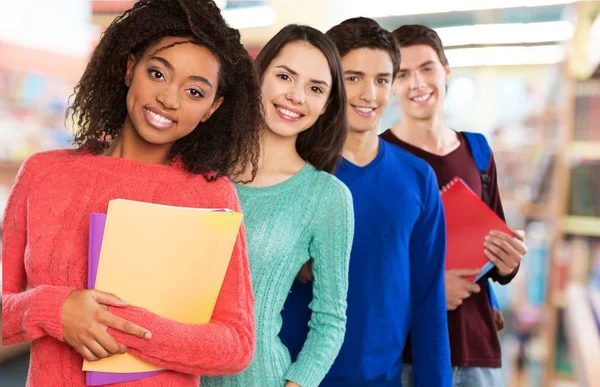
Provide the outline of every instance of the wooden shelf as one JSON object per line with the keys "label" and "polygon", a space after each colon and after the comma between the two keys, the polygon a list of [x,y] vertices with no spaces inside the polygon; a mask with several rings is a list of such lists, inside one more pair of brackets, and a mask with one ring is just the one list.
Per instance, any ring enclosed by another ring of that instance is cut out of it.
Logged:
{"label": "wooden shelf", "polygon": [[588,296],[588,292],[583,284],[570,284],[567,289],[567,300],[565,322],[577,380],[580,386],[587,386],[591,387],[600,385],[600,333],[593,315]]}
{"label": "wooden shelf", "polygon": [[551,214],[550,204],[544,203],[521,203],[520,208],[523,215],[527,218],[535,220],[544,220],[550,218]]}
{"label": "wooden shelf", "polygon": [[582,236],[593,236],[600,237],[600,217],[571,216],[567,216],[567,217],[563,219],[563,231],[567,234]]}
{"label": "wooden shelf", "polygon": [[600,141],[593,142],[579,141],[575,141],[570,144],[569,151],[570,156],[575,158],[579,158],[591,160],[600,160]]}

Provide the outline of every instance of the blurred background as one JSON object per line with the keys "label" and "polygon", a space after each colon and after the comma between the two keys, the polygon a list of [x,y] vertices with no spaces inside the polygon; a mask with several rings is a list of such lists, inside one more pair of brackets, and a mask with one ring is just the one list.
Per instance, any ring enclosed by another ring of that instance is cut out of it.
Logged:
{"label": "blurred background", "polygon": [[[446,100],[446,123],[454,129],[483,132],[492,144],[498,166],[502,199],[510,227],[527,229],[529,250],[518,277],[507,287],[495,287],[508,325],[501,333],[506,386],[600,386],[600,79],[600,9],[600,1],[536,0],[454,0],[450,1],[306,0],[217,1],[230,25],[241,30],[243,43],[253,57],[278,30],[289,23],[308,24],[323,31],[354,15],[372,17],[390,31],[403,24],[424,24],[439,31],[453,72]],[[133,5],[132,1],[44,0],[5,0],[0,15],[0,215],[21,162],[34,152],[70,146],[71,124],[63,117],[68,100],[101,33],[115,17]],[[28,345],[0,346],[0,386],[24,386],[28,364]],[[402,113],[394,100],[382,120],[381,131],[399,121]]]}

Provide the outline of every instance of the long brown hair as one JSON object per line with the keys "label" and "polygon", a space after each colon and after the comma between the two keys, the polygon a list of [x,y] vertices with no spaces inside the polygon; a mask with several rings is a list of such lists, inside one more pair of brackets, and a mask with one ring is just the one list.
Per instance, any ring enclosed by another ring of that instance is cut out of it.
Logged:
{"label": "long brown hair", "polygon": [[341,60],[335,45],[330,38],[321,32],[309,26],[292,24],[285,27],[280,31],[265,45],[256,58],[255,67],[261,84],[267,68],[287,44],[298,41],[304,41],[321,51],[326,58],[331,72],[332,80],[332,86],[327,105],[326,111],[320,116],[312,127],[299,134],[296,143],[296,149],[302,158],[316,167],[317,169],[333,173],[338,165],[347,133],[346,102],[346,97]]}

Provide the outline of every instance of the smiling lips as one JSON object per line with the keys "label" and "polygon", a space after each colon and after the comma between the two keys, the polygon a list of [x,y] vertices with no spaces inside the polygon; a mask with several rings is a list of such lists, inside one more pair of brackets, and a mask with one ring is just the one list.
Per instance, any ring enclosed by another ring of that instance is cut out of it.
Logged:
{"label": "smiling lips", "polygon": [[413,97],[410,98],[411,101],[414,102],[421,104],[422,103],[428,102],[431,97],[433,93],[429,93],[427,94],[421,95]]}
{"label": "smiling lips", "polygon": [[376,107],[368,107],[351,105],[353,109],[359,116],[367,118],[371,118],[375,115]]}
{"label": "smiling lips", "polygon": [[295,122],[301,119],[305,115],[300,112],[294,109],[288,108],[290,107],[284,107],[276,104],[274,105],[279,116],[286,121]]}
{"label": "smiling lips", "polygon": [[155,128],[160,129],[167,129],[173,127],[177,122],[175,119],[167,114],[162,113],[158,113],[155,109],[147,108],[147,107],[143,109],[146,120],[149,124]]}

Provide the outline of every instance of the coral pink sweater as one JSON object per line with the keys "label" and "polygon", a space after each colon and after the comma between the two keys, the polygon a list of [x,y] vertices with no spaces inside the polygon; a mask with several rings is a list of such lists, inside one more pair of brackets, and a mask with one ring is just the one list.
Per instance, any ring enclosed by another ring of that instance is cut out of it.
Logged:
{"label": "coral pink sweater", "polygon": [[[62,150],[37,154],[25,161],[18,175],[7,205],[3,224],[2,341],[4,345],[32,340],[31,359],[27,386],[77,387],[85,385],[82,357],[63,341],[61,315],[63,303],[72,290],[85,288],[87,280],[88,219],[90,212],[106,212],[109,200],[119,198],[178,206],[206,208],[214,207],[240,210],[237,194],[232,184],[225,177],[209,184],[202,176],[189,174],[179,167],[143,163],[111,157],[97,156],[81,151]],[[182,324],[159,316],[138,307],[110,308],[111,312],[152,331],[152,339],[144,340],[110,329],[109,333],[118,341],[127,346],[133,355],[169,370],[153,377],[111,386],[198,387],[199,375],[220,375],[240,372],[251,362],[255,346],[253,300],[243,228],[236,243],[227,273],[210,323],[199,325]]]}

